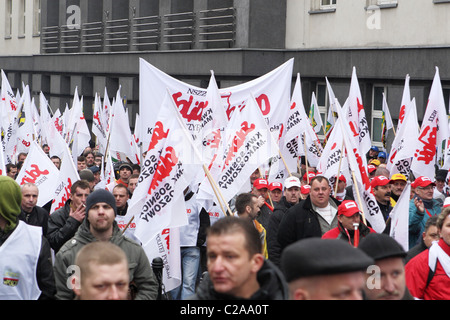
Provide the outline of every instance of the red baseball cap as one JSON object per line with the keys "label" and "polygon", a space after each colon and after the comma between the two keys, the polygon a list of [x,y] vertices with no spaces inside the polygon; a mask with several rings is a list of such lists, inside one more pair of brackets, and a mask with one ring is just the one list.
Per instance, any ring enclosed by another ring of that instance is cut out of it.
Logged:
{"label": "red baseball cap", "polygon": [[276,189],[283,190],[282,185],[280,182],[273,182],[269,184],[269,190],[273,191],[274,190]]}
{"label": "red baseball cap", "polygon": [[309,177],[309,181],[310,180],[316,176],[317,175],[313,172],[306,172],[303,176],[303,180],[306,181],[308,181],[308,177]]}
{"label": "red baseball cap", "polygon": [[368,172],[371,173],[377,169],[375,165],[370,164],[366,167],[368,168]]}
{"label": "red baseball cap", "polygon": [[425,176],[419,176],[411,185],[411,187],[415,188],[420,187],[425,187],[429,185],[437,186],[436,185],[430,178],[429,178]]}
{"label": "red baseball cap", "polygon": [[345,182],[346,183],[347,182],[345,176],[344,175],[340,175],[338,180],[341,181]]}
{"label": "red baseball cap", "polygon": [[253,186],[257,189],[259,189],[268,188],[269,186],[268,180],[264,179],[256,179],[253,184]]}
{"label": "red baseball cap", "polygon": [[371,184],[372,188],[374,188],[378,186],[382,186],[386,185],[390,183],[390,179],[384,176],[376,176],[371,180]]}
{"label": "red baseball cap", "polygon": [[349,217],[353,216],[356,213],[360,213],[360,211],[358,206],[356,202],[352,200],[344,200],[338,207],[338,215],[343,215]]}
{"label": "red baseball cap", "polygon": [[301,187],[301,194],[306,195],[310,193],[311,186],[309,185],[304,185],[302,186]]}

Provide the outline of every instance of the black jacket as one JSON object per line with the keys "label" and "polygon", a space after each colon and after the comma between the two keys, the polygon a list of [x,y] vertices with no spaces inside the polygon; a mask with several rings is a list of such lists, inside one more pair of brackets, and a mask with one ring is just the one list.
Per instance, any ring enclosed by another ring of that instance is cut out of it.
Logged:
{"label": "black jacket", "polygon": [[[266,259],[261,269],[257,274],[257,278],[261,288],[248,300],[289,300],[289,295],[288,286],[283,274],[274,264],[267,260]],[[190,300],[242,300],[242,298],[216,292],[214,289],[213,284],[207,273],[200,283],[195,294],[187,299]]]}
{"label": "black jacket", "polygon": [[279,267],[280,265],[281,251],[281,247],[277,239],[278,235],[279,225],[285,213],[288,209],[294,205],[286,200],[285,196],[283,196],[279,203],[275,205],[274,211],[270,217],[269,221],[268,228],[266,228],[267,236],[266,235],[267,243],[267,247],[269,258],[269,260]]}
{"label": "black jacket", "polygon": [[71,200],[68,200],[63,208],[58,209],[49,216],[47,237],[49,241],[51,247],[56,253],[64,244],[67,241],[73,237],[81,224],[79,221],[69,216],[70,212],[70,206]]}
{"label": "black jacket", "polygon": [[30,213],[25,212],[22,208],[20,215],[19,213],[19,219],[25,222],[30,225],[34,226],[38,226],[42,227],[43,235],[45,236],[47,235],[48,225],[48,221],[49,215],[47,211],[41,207],[37,206],[35,206]]}
{"label": "black jacket", "polygon": [[[318,213],[313,210],[312,203],[309,195],[306,199],[288,209],[284,215],[280,223],[277,238],[282,250],[290,244],[295,242],[301,239],[313,237],[322,237],[322,233],[318,217]],[[337,206],[341,203],[330,196],[330,200],[334,202]]]}

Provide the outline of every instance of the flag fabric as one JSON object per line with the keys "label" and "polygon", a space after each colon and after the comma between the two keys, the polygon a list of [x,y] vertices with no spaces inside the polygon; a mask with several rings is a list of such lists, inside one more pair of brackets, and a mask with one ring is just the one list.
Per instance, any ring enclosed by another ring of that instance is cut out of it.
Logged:
{"label": "flag fabric", "polygon": [[309,114],[309,119],[315,132],[315,133],[319,133],[323,127],[323,124],[320,113],[317,103],[317,101],[314,91],[312,94],[311,100],[311,104]]}
{"label": "flag fabric", "polygon": [[406,112],[403,118],[403,123],[396,135],[392,144],[389,158],[386,167],[389,171],[391,176],[399,172],[409,178],[413,156],[417,147],[419,131],[418,130],[418,123],[415,99],[415,98],[409,103],[405,104],[406,108]]}
{"label": "flag fabric", "polygon": [[56,189],[53,196],[51,205],[50,214],[63,207],[69,198],[70,197],[72,184],[80,179],[76,166],[72,160],[72,156],[69,149],[67,145],[62,146],[61,164],[60,169],[58,173],[58,180]]}
{"label": "flag fabric", "polygon": [[329,82],[328,78],[326,76],[327,89],[329,100],[329,105],[326,123],[325,133],[328,140],[328,138],[336,122],[337,114],[335,110],[335,102],[336,98],[333,90],[330,83]]}
{"label": "flag fabric", "polygon": [[135,235],[144,246],[151,241],[161,230],[186,225],[187,219],[183,192],[197,172],[189,164],[193,144],[188,138],[192,138],[184,126],[181,118],[178,114],[172,97],[167,93],[164,103],[161,107],[161,112],[157,119],[158,129],[154,131],[151,142],[142,167],[138,183],[128,209],[127,216],[134,219],[136,224]]}
{"label": "flag fabric", "polygon": [[409,249],[409,208],[410,200],[411,184],[408,182],[400,196],[396,204],[390,213],[391,223],[390,236],[396,240],[403,248],[407,252]]}
{"label": "flag fabric", "polygon": [[224,153],[216,161],[220,161],[222,170],[219,174],[216,180],[218,189],[224,198],[225,202],[230,201],[243,186],[253,172],[263,164],[273,157],[279,154],[279,150],[260,110],[255,98],[247,100],[246,106],[239,111],[241,112],[235,112],[225,131],[225,142]]}
{"label": "flag fabric", "polygon": [[107,127],[103,111],[102,104],[100,96],[96,93],[94,101],[93,115],[92,126],[92,132],[97,138],[97,143],[99,146],[99,151],[104,154],[106,150],[107,142],[108,139],[106,127]]}
{"label": "flag fabric", "polygon": [[449,130],[448,119],[439,72],[439,70],[436,66],[436,71],[430,92],[428,102],[422,123],[418,139],[417,147],[413,156],[413,161],[411,167],[412,172],[417,176],[426,176],[433,180],[435,175],[436,153],[438,146],[449,137]]}
{"label": "flag fabric", "polygon": [[410,76],[406,75],[403,93],[402,96],[401,105],[400,109],[398,122],[397,127],[397,132],[399,131],[402,124],[407,111],[407,107],[410,103],[411,101],[410,86]]}
{"label": "flag fabric", "polygon": [[349,94],[348,101],[349,107],[348,118],[348,123],[350,126],[352,134],[356,142],[359,147],[361,153],[365,155],[370,149],[372,145],[369,130],[368,123],[365,114],[362,97],[359,85],[355,67],[353,67]]}
{"label": "flag fabric", "polygon": [[388,133],[393,127],[392,119],[390,113],[385,94],[383,93],[382,115],[382,128],[381,133],[382,131],[382,143],[385,150],[388,136]]}
{"label": "flag fabric", "polygon": [[[361,152],[357,143],[353,137],[350,128],[342,115],[343,114],[342,109],[336,99],[336,109],[338,112],[338,119],[341,123],[341,130],[347,154],[349,165],[351,169],[352,177],[354,173],[355,180],[353,185],[354,195],[360,195],[360,199],[356,198],[357,202],[362,201],[359,203],[362,207],[365,217],[375,231],[379,233],[383,232],[386,226],[383,216],[374,195],[371,191],[371,186],[367,171],[367,163],[365,155]],[[343,106],[343,110],[346,110],[347,106]]]}
{"label": "flag fabric", "polygon": [[22,167],[16,178],[16,182],[21,186],[27,183],[33,183],[38,187],[39,193],[37,204],[37,206],[42,206],[53,200],[54,194],[58,184],[59,179],[59,171],[50,159],[44,152],[40,146],[34,141],[32,141],[28,155],[26,158]]}

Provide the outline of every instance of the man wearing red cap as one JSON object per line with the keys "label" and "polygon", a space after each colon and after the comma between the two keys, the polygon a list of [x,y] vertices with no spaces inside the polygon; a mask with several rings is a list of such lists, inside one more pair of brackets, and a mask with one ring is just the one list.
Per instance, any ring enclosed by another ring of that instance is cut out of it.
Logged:
{"label": "man wearing red cap", "polygon": [[389,215],[392,209],[395,204],[391,197],[391,188],[390,179],[384,176],[380,175],[381,176],[375,176],[371,181],[372,192],[376,199],[379,207],[383,215],[385,222],[389,217]]}
{"label": "man wearing red cap", "polygon": [[415,246],[420,240],[421,235],[424,230],[426,222],[429,217],[439,214],[441,211],[441,207],[438,201],[433,198],[435,183],[429,178],[424,176],[420,176],[410,185],[414,190],[414,197],[410,200],[409,211],[409,249]]}
{"label": "man wearing red cap", "polygon": [[274,205],[277,203],[279,203],[283,195],[283,187],[282,183],[278,182],[273,182],[269,184],[269,191],[270,197]]}
{"label": "man wearing red cap", "polygon": [[252,191],[251,193],[259,197],[261,211],[256,220],[265,228],[267,229],[269,220],[271,215],[273,211],[273,207],[266,202],[269,197],[269,182],[265,179],[261,178],[255,180],[253,184]]}
{"label": "man wearing red cap", "polygon": [[352,245],[357,246],[360,239],[366,236],[371,233],[376,233],[373,229],[365,225],[361,220],[361,216],[359,208],[356,202],[352,200],[344,200],[338,207],[338,226],[325,233],[322,237],[324,239],[342,239],[349,242]]}

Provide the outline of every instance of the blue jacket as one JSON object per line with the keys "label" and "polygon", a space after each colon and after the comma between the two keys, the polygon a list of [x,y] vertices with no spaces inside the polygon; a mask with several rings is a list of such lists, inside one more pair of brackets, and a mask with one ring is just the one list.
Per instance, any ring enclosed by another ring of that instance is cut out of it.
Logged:
{"label": "blue jacket", "polygon": [[429,217],[428,213],[432,216],[440,214],[442,208],[437,200],[433,199],[431,208],[426,208],[428,212],[420,213],[417,209],[414,203],[414,199],[411,199],[409,206],[409,249],[410,249],[419,243],[420,239],[425,227],[426,222]]}

